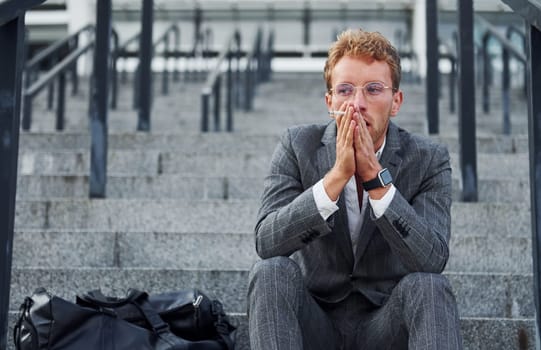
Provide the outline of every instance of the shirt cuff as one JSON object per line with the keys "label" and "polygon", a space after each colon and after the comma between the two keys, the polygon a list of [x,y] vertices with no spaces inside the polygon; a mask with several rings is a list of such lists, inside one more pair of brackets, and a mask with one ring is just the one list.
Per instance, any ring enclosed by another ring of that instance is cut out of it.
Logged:
{"label": "shirt cuff", "polygon": [[326,220],[335,212],[340,208],[336,205],[337,201],[332,201],[327,194],[324,188],[323,183],[323,178],[313,186],[312,190],[315,202],[318,210],[323,219]]}
{"label": "shirt cuff", "polygon": [[389,206],[396,192],[396,189],[392,183],[389,189],[385,195],[380,199],[379,200],[373,199],[369,197],[369,201],[372,208],[374,214],[376,218],[380,218],[384,213]]}

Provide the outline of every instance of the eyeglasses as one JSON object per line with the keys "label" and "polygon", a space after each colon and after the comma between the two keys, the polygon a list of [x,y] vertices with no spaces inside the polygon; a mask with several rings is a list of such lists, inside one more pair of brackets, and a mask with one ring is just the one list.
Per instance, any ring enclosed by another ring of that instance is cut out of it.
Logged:
{"label": "eyeglasses", "polygon": [[357,89],[361,89],[365,98],[369,99],[373,99],[378,97],[382,95],[386,89],[391,89],[394,93],[397,89],[387,86],[380,82],[369,82],[362,86],[355,86],[351,84],[347,83],[342,83],[337,85],[332,89],[329,90],[329,92],[333,93],[341,98],[346,99],[356,95]]}

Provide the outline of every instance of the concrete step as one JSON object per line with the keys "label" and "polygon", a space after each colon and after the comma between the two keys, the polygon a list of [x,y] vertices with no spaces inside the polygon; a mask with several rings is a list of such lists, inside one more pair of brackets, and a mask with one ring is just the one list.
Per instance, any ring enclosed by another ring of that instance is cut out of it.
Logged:
{"label": "concrete step", "polygon": [[[108,153],[108,174],[117,175],[192,174],[196,175],[229,176],[263,176],[267,175],[274,147],[267,144],[254,144],[242,150],[240,148],[235,152],[206,149],[189,148],[181,150],[162,149],[140,150],[111,149]],[[90,150],[55,150],[47,151],[22,149],[19,156],[19,175],[26,175],[39,174],[64,175],[87,175],[90,167]],[[477,158],[477,173],[480,178],[490,179],[511,178],[516,179],[529,179],[529,159],[527,153],[502,154],[486,153],[478,153]],[[452,169],[454,173],[460,173],[460,156],[456,153],[450,153]]]}
{"label": "concrete step", "polygon": [[[59,200],[18,200],[16,207],[15,228],[20,231],[30,229],[114,231],[161,232],[221,232],[236,233],[251,232],[254,227],[259,204],[258,200],[212,200],[122,199],[93,200],[85,199],[63,199]],[[454,202],[451,209],[453,232],[471,236],[513,236],[528,237],[531,233],[530,210],[529,205],[522,203],[510,203],[484,202],[472,203]]]}
{"label": "concrete step", "polygon": [[[461,326],[464,350],[482,350],[505,349],[535,350],[535,319],[529,318],[514,319],[506,318],[490,318],[468,317],[461,317]],[[240,350],[250,350],[248,332],[247,317],[245,313],[229,313],[230,320],[237,326],[235,349]],[[8,346],[8,350],[15,350],[12,338],[13,333],[12,329],[18,318],[18,313],[14,311],[9,312]],[[68,300],[74,300],[73,296]]]}
{"label": "concrete step", "polygon": [[[12,274],[10,310],[17,310],[24,297],[31,294],[38,287],[45,287],[53,293],[65,298],[70,298],[78,292],[99,288],[106,294],[115,295],[123,295],[128,288],[136,288],[146,290],[151,293],[182,289],[195,286],[223,300],[224,308],[229,312],[246,312],[246,297],[249,271],[245,269],[228,270],[224,269],[211,270],[199,269],[108,268],[65,268],[61,269],[45,268],[14,268]],[[455,292],[460,315],[464,317],[494,317],[521,318],[534,316],[532,275],[502,274],[474,274],[445,272]]]}
{"label": "concrete step", "polygon": [[[13,250],[13,267],[48,267],[52,268],[73,267],[171,268],[212,269],[248,269],[259,259],[255,251],[254,234],[252,230],[240,233],[216,232],[160,232],[69,230],[25,230],[16,232]],[[450,247],[451,254],[446,270],[455,272],[528,273],[532,272],[531,237],[503,236],[471,236],[453,232]]]}
{"label": "concrete step", "polygon": [[[234,175],[242,169],[238,169],[222,176],[218,176],[224,171],[208,172],[217,176],[207,176],[203,174],[169,174],[138,176],[109,175],[107,179],[107,198],[189,199],[193,198],[204,199],[259,199],[263,190],[264,176],[250,177]],[[21,175],[18,179],[18,199],[33,199],[88,198],[89,188],[88,176],[78,175]],[[506,179],[478,179],[479,202],[503,202],[508,201],[529,203],[529,182],[527,178],[520,178],[514,179],[510,177]],[[460,175],[455,172],[453,176],[453,198],[456,202],[462,199],[462,189]]]}
{"label": "concrete step", "polygon": [[[248,151],[253,152],[272,153],[279,140],[279,135],[254,134],[246,134],[238,132],[230,133],[199,133],[179,132],[159,133],[152,132],[110,133],[108,139],[108,146],[110,150],[147,150],[192,152],[233,154],[242,153]],[[90,150],[90,135],[86,132],[22,132],[20,136],[20,152],[35,151],[68,150],[81,152]],[[477,152],[482,153],[528,153],[528,135],[477,135]],[[429,136],[436,141],[445,144],[451,153],[459,154],[459,148],[458,137],[455,132],[451,134],[442,133]]]}

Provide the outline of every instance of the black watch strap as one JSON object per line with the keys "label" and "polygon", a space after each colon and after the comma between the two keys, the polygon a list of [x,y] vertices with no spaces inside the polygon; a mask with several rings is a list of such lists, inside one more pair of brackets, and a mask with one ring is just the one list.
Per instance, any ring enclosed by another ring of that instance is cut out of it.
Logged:
{"label": "black watch strap", "polygon": [[388,185],[392,183],[392,177],[388,169],[386,167],[378,172],[378,173],[377,177],[362,184],[364,190],[368,191],[374,189],[387,186]]}

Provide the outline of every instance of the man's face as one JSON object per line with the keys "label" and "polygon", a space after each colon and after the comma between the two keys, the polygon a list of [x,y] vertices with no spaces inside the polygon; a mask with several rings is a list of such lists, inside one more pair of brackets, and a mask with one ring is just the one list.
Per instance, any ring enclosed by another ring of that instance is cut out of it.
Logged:
{"label": "man's face", "polygon": [[[394,92],[392,88],[391,71],[387,63],[383,61],[379,61],[366,57],[355,57],[345,56],[337,62],[331,73],[332,93],[326,93],[326,104],[330,110],[345,110],[346,105],[353,106],[354,110],[365,120],[374,145],[374,149],[379,149],[383,143],[388,127],[390,117],[397,114],[401,105],[403,96],[401,91]],[[351,86],[356,87],[351,94]],[[348,94],[349,88],[350,97],[343,96]]]}

